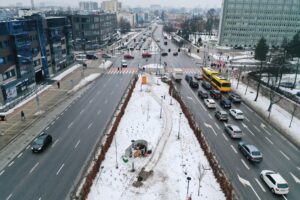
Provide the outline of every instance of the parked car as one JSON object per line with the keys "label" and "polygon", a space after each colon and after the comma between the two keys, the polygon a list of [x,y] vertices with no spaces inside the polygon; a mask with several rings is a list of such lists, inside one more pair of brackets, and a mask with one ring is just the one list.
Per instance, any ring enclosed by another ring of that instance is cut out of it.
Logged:
{"label": "parked car", "polygon": [[125,54],[124,57],[124,59],[134,59],[134,56],[133,56],[129,54]]}
{"label": "parked car", "polygon": [[218,120],[223,121],[228,121],[228,115],[226,111],[219,110],[215,112],[215,116]]}
{"label": "parked car", "polygon": [[220,91],[215,89],[211,90],[210,91],[210,96],[215,99],[221,99],[222,96]]}
{"label": "parked car", "polygon": [[187,74],[185,75],[185,79],[188,83],[189,82],[192,80],[192,76]]}
{"label": "parked car", "polygon": [[231,106],[231,101],[228,99],[223,99],[220,101],[220,105],[224,108],[229,108],[230,110]]}
{"label": "parked car", "polygon": [[237,126],[232,124],[226,124],[225,127],[225,131],[228,135],[229,134],[230,137],[236,139],[242,138],[242,133],[241,129]]}
{"label": "parked car", "polygon": [[195,79],[198,80],[202,80],[203,78],[201,74],[196,73],[194,76]]}
{"label": "parked car", "polygon": [[212,89],[212,85],[208,82],[207,81],[203,81],[201,85],[202,85],[203,88],[207,90],[211,90]]}
{"label": "parked car", "polygon": [[204,99],[204,103],[208,108],[212,108],[212,109],[216,108],[216,105],[214,100],[212,99]]}
{"label": "parked car", "polygon": [[262,155],[261,153],[256,146],[249,144],[246,143],[241,141],[240,143],[239,141],[238,148],[247,159],[248,160],[252,162],[261,162],[262,160]]}
{"label": "parked car", "polygon": [[198,89],[199,87],[198,81],[193,78],[189,81],[189,85],[193,88],[196,89],[194,88]]}
{"label": "parked car", "polygon": [[238,109],[230,109],[229,112],[231,116],[235,119],[239,120],[243,120],[244,119],[244,115],[242,111]]}
{"label": "parked car", "polygon": [[166,41],[165,40],[164,45],[168,45],[168,42]]}
{"label": "parked car", "polygon": [[234,103],[241,103],[241,97],[239,95],[232,93],[229,94],[229,99]]}
{"label": "parked car", "polygon": [[31,146],[31,149],[33,153],[40,152],[46,149],[52,142],[52,136],[48,134],[42,134],[38,136],[33,142]]}
{"label": "parked car", "polygon": [[283,195],[284,194],[288,194],[289,190],[289,187],[287,182],[280,174],[270,170],[262,170],[260,174],[260,178],[265,182],[267,186],[271,189],[272,193],[277,194]]}
{"label": "parked car", "polygon": [[142,58],[149,58],[153,55],[152,54],[148,52],[144,52],[142,55]]}
{"label": "parked car", "polygon": [[300,92],[299,90],[296,94],[299,98],[300,96]]}
{"label": "parked car", "polygon": [[161,56],[168,56],[168,53],[167,52],[163,52],[162,51]]}
{"label": "parked car", "polygon": [[178,52],[173,52],[173,56],[177,56],[178,54]]}
{"label": "parked car", "polygon": [[111,56],[107,54],[102,54],[102,58],[108,59],[106,58],[111,58]]}
{"label": "parked car", "polygon": [[92,54],[87,54],[86,57],[87,59],[94,60],[98,59],[98,57],[96,55]]}
{"label": "parked car", "polygon": [[207,92],[203,90],[199,90],[198,92],[198,96],[202,99],[204,99],[208,98],[208,93]]}
{"label": "parked car", "polygon": [[126,67],[128,66],[126,60],[122,60],[121,63],[121,67],[127,68]]}

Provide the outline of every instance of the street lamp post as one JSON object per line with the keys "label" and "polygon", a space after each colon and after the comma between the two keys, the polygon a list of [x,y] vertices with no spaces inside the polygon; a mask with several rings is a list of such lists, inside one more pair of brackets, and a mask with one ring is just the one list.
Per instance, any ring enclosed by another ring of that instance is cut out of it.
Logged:
{"label": "street lamp post", "polygon": [[161,103],[160,114],[160,118],[162,118],[162,104],[163,96],[161,96]]}
{"label": "street lamp post", "polygon": [[131,149],[132,163],[132,167],[131,172],[135,172],[134,163],[134,154],[133,156],[134,144],[135,140],[131,140],[132,146],[131,144]]}
{"label": "street lamp post", "polygon": [[179,141],[180,137],[180,132],[181,118],[182,112],[180,112],[179,115],[179,123],[178,136],[177,138]]}
{"label": "street lamp post", "polygon": [[187,177],[188,185],[187,183],[187,188],[186,199],[188,199],[189,185],[189,183],[191,179],[191,177]]}

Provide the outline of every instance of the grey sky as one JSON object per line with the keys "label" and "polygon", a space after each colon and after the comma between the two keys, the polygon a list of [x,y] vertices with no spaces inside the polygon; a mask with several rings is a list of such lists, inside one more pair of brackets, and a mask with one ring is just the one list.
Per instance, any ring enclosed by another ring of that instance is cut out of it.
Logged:
{"label": "grey sky", "polygon": [[[217,7],[221,7],[221,4],[222,0],[118,0],[124,4],[125,5],[133,7],[134,6],[141,6],[143,7],[148,6],[152,4],[158,4],[162,6],[175,7],[184,7],[191,8],[196,6],[198,7],[207,8],[212,7],[216,8]],[[79,0],[34,0],[35,4],[37,4],[42,2],[46,2],[52,5],[65,5],[63,6],[69,5],[73,7],[78,5]],[[14,5],[18,2],[22,2],[23,5],[26,6],[30,5],[31,0],[0,0],[0,6],[3,6]],[[98,2],[99,4],[103,1],[101,0],[91,0]]]}

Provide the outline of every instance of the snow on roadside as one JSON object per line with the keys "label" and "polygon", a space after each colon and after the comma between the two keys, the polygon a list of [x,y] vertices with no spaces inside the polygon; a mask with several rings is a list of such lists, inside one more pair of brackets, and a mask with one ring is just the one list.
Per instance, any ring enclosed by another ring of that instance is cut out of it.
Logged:
{"label": "snow on roadside", "polygon": [[[179,115],[182,111],[179,104],[172,99],[174,105],[170,105],[170,97],[168,94],[168,86],[160,82],[158,86],[156,77],[148,75],[148,80],[150,84],[142,86],[142,93],[140,80],[138,81],[115,136],[113,144],[106,154],[106,158],[101,165],[100,171],[95,179],[88,197],[89,200],[98,199],[147,200],[168,199],[173,200],[186,198],[187,176],[191,177],[189,193],[192,194],[192,199],[226,199],[211,170],[207,171],[201,183],[201,193],[198,197],[198,178],[199,174],[198,167],[200,165],[209,168],[208,162],[193,132],[189,127],[187,119],[182,114],[180,125],[180,140],[177,139],[179,128]],[[136,172],[130,172],[131,166],[131,157],[126,164],[121,157],[125,151],[131,144],[131,140],[139,140],[140,138],[149,142],[153,152],[146,157],[135,158],[134,161]],[[143,185],[137,188],[132,185],[142,167],[148,167],[147,162],[153,156],[157,158],[153,169],[154,173],[147,180],[143,181]],[[163,102],[162,111],[162,119],[159,118],[161,101]],[[116,169],[116,145],[117,147],[117,153],[118,169]]]}
{"label": "snow on roadside", "polygon": [[81,66],[81,64],[77,64],[69,68],[63,72],[56,76],[51,79],[53,80],[59,81],[61,80],[66,76],[72,72],[74,71]]}
{"label": "snow on roadside", "polygon": [[94,73],[92,74],[91,74],[88,76],[82,79],[78,84],[74,86],[72,90],[69,92],[75,92],[77,91],[86,85],[94,80],[100,76],[100,74],[98,73]]}
{"label": "snow on roadside", "polygon": [[113,63],[111,62],[113,61],[106,61],[105,63],[101,63],[99,66],[99,68],[107,69],[107,68],[111,67]]}

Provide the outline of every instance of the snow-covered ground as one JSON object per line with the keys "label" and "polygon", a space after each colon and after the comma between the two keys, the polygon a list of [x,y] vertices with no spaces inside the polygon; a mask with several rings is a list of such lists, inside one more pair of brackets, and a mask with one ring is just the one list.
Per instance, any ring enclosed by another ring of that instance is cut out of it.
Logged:
{"label": "snow-covered ground", "polygon": [[101,63],[99,66],[99,68],[107,69],[107,68],[111,67],[113,63],[111,62],[113,61],[108,61]]}
{"label": "snow-covered ground", "polygon": [[69,68],[63,72],[56,76],[52,78],[52,80],[59,81],[61,80],[66,76],[81,66],[81,64],[77,64]]}
{"label": "snow-covered ground", "polygon": [[[95,179],[88,197],[89,200],[99,199],[126,200],[156,200],[160,199],[181,200],[186,198],[187,188],[187,177],[191,177],[189,188],[189,194],[194,199],[207,199],[211,200],[226,199],[211,170],[205,170],[205,174],[201,182],[200,194],[198,197],[199,180],[199,165],[202,173],[203,169],[210,169],[208,162],[193,132],[190,128],[187,120],[184,115],[180,116],[181,111],[179,104],[172,99],[173,105],[170,105],[171,98],[168,94],[168,86],[162,82],[157,83],[156,77],[147,74],[149,85],[143,85],[141,90],[141,84],[140,79],[137,83],[124,115],[120,123],[112,145],[106,154],[106,158],[100,167],[100,171]],[[131,144],[131,140],[139,140],[141,139],[148,141],[152,153],[144,157],[138,157],[134,159],[135,172],[130,172],[132,167],[132,158],[126,163],[122,158],[126,150]],[[143,186],[137,187],[132,186],[142,167],[146,167],[146,171],[153,170],[153,174],[142,182]],[[179,128],[180,123],[180,140],[177,139]],[[160,119],[161,103],[162,101],[162,117]],[[118,168],[116,168],[116,160],[118,164]]]}
{"label": "snow-covered ground", "polygon": [[74,92],[77,91],[86,85],[94,80],[100,76],[100,74],[98,73],[93,73],[95,74],[91,74],[88,76],[83,78],[78,84],[74,86],[72,90],[70,90],[70,92]]}
{"label": "snow-covered ground", "polygon": [[[279,106],[275,104],[272,109],[270,117],[270,121],[276,126],[277,126],[281,129],[283,134],[285,134],[299,145],[300,145],[300,134],[299,129],[300,125],[300,121],[298,118],[294,117],[293,122],[291,127],[289,128],[290,121],[292,116],[284,109]],[[261,95],[260,94],[258,98],[256,103],[254,100],[256,95],[256,90],[252,88],[249,87],[245,96],[246,86],[246,85],[240,82],[237,90],[235,89],[238,94],[242,96],[243,100],[252,107],[255,111],[260,113],[261,114],[266,117],[268,117],[269,113],[267,110],[270,103],[269,99]],[[235,88],[236,85],[236,81],[233,81],[233,87]]]}

